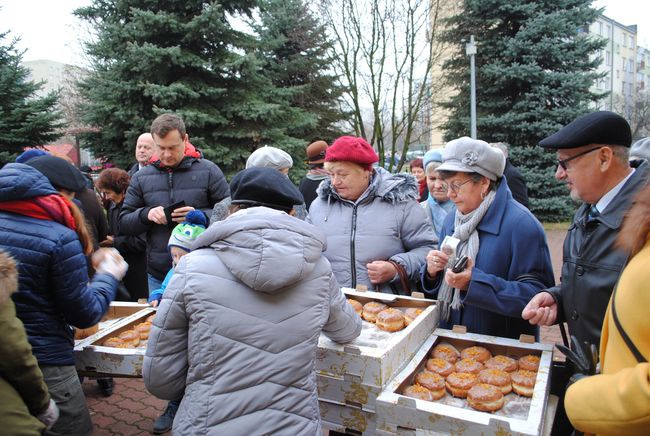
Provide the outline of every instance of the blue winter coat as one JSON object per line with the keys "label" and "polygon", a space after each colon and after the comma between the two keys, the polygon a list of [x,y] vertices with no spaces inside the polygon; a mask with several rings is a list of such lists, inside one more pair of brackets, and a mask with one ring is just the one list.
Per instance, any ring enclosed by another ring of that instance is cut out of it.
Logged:
{"label": "blue winter coat", "polygon": [[[17,315],[24,324],[32,350],[40,365],[73,365],[74,330],[71,326],[86,328],[99,322],[115,295],[118,281],[109,274],[97,273],[89,285],[86,259],[76,232],[54,221],[39,219],[8,212],[0,211],[0,248],[11,254],[18,261],[19,275],[19,289],[12,297],[16,305]],[[23,164],[11,163],[0,170],[0,201],[20,200],[57,193],[45,176],[32,167]]]}
{"label": "blue winter coat", "polygon": [[[521,333],[538,335],[538,328],[521,319],[521,313],[524,307],[539,290],[552,286],[554,282],[554,276],[545,234],[541,225],[529,210],[514,200],[503,178],[497,189],[495,199],[478,226],[480,245],[468,290],[461,293],[462,307],[458,310],[452,310],[449,322],[440,321],[440,327],[451,328],[454,324],[466,326],[469,332],[503,337],[518,338]],[[436,298],[444,274],[440,273],[433,280],[426,280],[426,264],[422,269],[422,283],[429,297]],[[455,214],[450,212],[445,221],[441,234],[441,241],[448,235],[453,235]]]}

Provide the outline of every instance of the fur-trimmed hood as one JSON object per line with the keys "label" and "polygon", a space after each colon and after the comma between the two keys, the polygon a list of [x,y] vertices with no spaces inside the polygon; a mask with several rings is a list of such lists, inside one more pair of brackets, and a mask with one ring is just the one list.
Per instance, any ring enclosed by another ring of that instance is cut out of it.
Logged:
{"label": "fur-trimmed hood", "polygon": [[7,300],[9,299],[11,294],[16,291],[18,278],[17,275],[16,262],[10,255],[5,252],[0,250],[0,306],[4,305]]}
{"label": "fur-trimmed hood", "polygon": [[[419,189],[417,181],[412,175],[403,173],[393,174],[380,167],[374,167],[371,182],[368,188],[357,201],[360,203],[370,200],[374,197],[379,197],[384,201],[394,204],[419,199]],[[342,201],[343,199],[339,197],[332,187],[330,179],[326,179],[319,187],[317,191],[318,196],[324,200],[329,201],[331,200]]]}

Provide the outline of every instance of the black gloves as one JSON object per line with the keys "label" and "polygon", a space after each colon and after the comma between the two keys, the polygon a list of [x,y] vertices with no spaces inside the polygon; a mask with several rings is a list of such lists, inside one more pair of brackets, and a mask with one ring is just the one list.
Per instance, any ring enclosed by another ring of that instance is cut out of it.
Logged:
{"label": "black gloves", "polygon": [[575,336],[571,335],[571,349],[561,344],[556,344],[556,346],[573,364],[576,372],[571,377],[567,386],[567,388],[576,381],[586,376],[592,375],[596,374],[598,359],[598,351],[596,345],[585,342],[581,343]]}

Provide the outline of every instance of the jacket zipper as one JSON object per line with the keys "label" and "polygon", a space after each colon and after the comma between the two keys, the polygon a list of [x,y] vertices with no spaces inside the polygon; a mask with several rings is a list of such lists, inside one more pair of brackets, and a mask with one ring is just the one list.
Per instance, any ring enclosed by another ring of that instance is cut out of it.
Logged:
{"label": "jacket zipper", "polygon": [[169,171],[168,174],[168,186],[170,190],[170,201],[173,202],[174,200],[173,181],[173,172]]}
{"label": "jacket zipper", "polygon": [[356,234],[357,209],[357,204],[353,205],[353,210],[351,228],[350,249],[351,257],[350,255],[351,261],[351,287],[356,289],[356,285],[357,277],[356,268],[355,251],[354,246]]}

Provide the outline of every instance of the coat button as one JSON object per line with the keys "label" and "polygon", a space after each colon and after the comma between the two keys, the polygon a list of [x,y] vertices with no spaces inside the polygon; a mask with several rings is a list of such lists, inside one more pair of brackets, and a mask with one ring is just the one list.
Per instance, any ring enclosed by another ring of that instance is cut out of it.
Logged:
{"label": "coat button", "polygon": [[577,320],[579,318],[578,311],[575,309],[574,309],[571,314],[571,319],[573,320]]}
{"label": "coat button", "polygon": [[582,276],[584,273],[584,268],[582,266],[578,266],[576,269],[576,273],[580,276]]}

